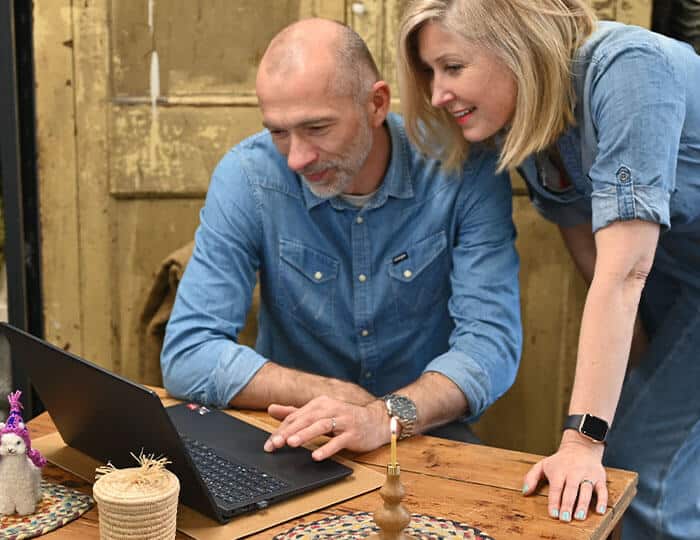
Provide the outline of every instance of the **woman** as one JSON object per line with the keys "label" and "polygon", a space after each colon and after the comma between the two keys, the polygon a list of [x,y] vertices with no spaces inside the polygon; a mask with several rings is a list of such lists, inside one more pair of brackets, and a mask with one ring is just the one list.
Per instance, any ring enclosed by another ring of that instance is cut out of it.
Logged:
{"label": "woman", "polygon": [[[700,399],[700,266],[700,59],[689,46],[636,27],[598,21],[584,0],[416,0],[408,6],[400,26],[399,67],[402,102],[408,134],[425,152],[442,157],[445,168],[458,168],[472,144],[498,144],[501,169],[518,168],[526,180],[535,206],[545,217],[557,223],[576,264],[590,285],[582,318],[575,381],[569,409],[570,416],[558,452],[535,465],[526,476],[523,494],[532,494],[541,478],[549,480],[549,515],[560,520],[585,519],[594,492],[596,511],[604,514],[608,497],[602,460],[605,449],[605,464],[639,471],[638,494],[626,516],[624,538],[698,538],[700,534]],[[625,376],[632,341],[644,344],[645,330],[649,340],[638,365]]]}

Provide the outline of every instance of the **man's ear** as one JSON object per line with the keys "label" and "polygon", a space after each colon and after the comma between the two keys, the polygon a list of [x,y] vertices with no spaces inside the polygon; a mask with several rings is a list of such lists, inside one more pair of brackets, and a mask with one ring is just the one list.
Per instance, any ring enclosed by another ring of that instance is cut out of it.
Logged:
{"label": "man's ear", "polygon": [[382,125],[389,112],[391,97],[390,89],[388,85],[385,81],[381,80],[374,83],[371,90],[368,105],[368,110],[370,115],[372,127],[378,127]]}

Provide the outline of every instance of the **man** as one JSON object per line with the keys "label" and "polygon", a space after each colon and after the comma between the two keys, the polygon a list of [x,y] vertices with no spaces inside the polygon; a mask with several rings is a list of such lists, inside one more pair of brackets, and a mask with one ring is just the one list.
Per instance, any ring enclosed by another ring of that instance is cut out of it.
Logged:
{"label": "man", "polygon": [[[474,419],[512,385],[517,369],[521,345],[516,258],[509,179],[495,173],[495,155],[476,150],[461,175],[448,175],[409,145],[399,118],[389,113],[390,93],[362,39],[353,30],[333,21],[310,19],[291,24],[272,40],[259,66],[256,89],[266,130],[242,142],[224,157],[213,174],[196,239],[195,250],[181,282],[167,331],[161,361],[165,386],[173,395],[221,407],[263,408],[283,422],[266,443],[265,450],[301,445],[323,433],[332,437],[312,454],[316,460],[324,459],[343,448],[366,452],[390,441],[388,410],[399,419],[401,438],[455,421]],[[259,331],[255,350],[237,344],[258,272],[261,288]]]}

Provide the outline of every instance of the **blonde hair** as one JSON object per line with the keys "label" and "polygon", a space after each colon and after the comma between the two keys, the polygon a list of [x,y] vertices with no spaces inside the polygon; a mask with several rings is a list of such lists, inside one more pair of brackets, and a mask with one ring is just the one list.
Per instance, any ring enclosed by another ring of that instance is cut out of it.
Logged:
{"label": "blonde hair", "polygon": [[431,83],[418,52],[418,34],[425,24],[433,22],[471,42],[489,49],[510,69],[516,82],[517,94],[514,116],[505,133],[498,166],[499,171],[520,165],[528,155],[549,147],[565,129],[574,123],[573,110],[576,98],[571,80],[571,63],[576,50],[593,31],[596,23],[595,14],[584,0],[413,0],[405,10],[399,29],[398,60],[400,95],[407,133],[414,144],[425,153],[442,160],[444,167],[451,170],[459,168],[468,155],[469,144],[449,112],[431,105]]}

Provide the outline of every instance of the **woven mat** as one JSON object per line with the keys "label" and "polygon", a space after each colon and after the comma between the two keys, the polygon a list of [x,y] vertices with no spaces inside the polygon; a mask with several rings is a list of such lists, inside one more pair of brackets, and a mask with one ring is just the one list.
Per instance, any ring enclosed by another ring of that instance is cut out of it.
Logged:
{"label": "woven mat", "polygon": [[54,484],[41,480],[42,499],[37,505],[35,513],[24,516],[13,515],[7,516],[0,516],[0,539],[7,540],[17,540],[33,538],[54,530],[79,517],[92,507],[93,501],[91,497],[76,490],[58,484]]}
{"label": "woven mat", "polygon": [[[367,511],[334,516],[306,524],[299,525],[284,533],[279,534],[272,540],[363,540],[371,533],[379,530],[373,522],[372,514]],[[447,540],[458,539],[491,540],[494,539],[475,528],[463,523],[421,514],[411,514],[411,520],[406,530],[407,533],[420,540]]]}

